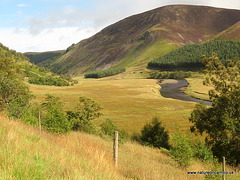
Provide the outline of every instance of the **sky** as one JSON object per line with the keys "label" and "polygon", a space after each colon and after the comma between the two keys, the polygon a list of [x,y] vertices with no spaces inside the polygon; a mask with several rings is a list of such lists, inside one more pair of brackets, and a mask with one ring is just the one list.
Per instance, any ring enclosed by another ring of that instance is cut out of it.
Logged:
{"label": "sky", "polygon": [[181,4],[202,5],[235,9],[240,9],[240,0],[0,0],[0,42],[4,45],[19,52],[39,52],[65,49],[74,43],[77,43],[83,39],[90,37],[105,27],[129,16],[136,14],[166,5]]}

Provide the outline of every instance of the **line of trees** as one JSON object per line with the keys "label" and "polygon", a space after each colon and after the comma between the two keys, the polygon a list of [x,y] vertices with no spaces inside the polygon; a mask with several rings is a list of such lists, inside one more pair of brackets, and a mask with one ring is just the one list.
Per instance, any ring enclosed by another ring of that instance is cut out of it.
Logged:
{"label": "line of trees", "polygon": [[30,76],[29,77],[28,82],[31,84],[41,85],[58,86],[68,86],[70,85],[69,82],[61,78],[52,76],[41,76],[33,74]]}
{"label": "line of trees", "polygon": [[201,56],[203,55],[210,56],[213,52],[217,53],[219,58],[222,62],[226,62],[226,60],[231,59],[236,59],[240,57],[240,42],[238,41],[225,41],[215,40],[217,41],[212,41],[204,43],[204,44],[197,45],[191,44],[193,45],[187,45],[181,48],[175,50],[163,56],[148,63],[148,68],[155,69],[167,70],[182,69],[190,69],[190,70],[203,68],[204,66],[201,62]]}
{"label": "line of trees", "polygon": [[150,78],[153,79],[182,79],[186,78],[191,77],[191,72],[187,72],[183,71],[179,70],[181,71],[164,71],[158,72],[160,71],[155,71],[150,73]]}
{"label": "line of trees", "polygon": [[88,73],[84,75],[86,79],[87,78],[100,78],[114,75],[124,72],[125,72],[125,68],[111,68],[109,69],[100,71],[96,71]]}

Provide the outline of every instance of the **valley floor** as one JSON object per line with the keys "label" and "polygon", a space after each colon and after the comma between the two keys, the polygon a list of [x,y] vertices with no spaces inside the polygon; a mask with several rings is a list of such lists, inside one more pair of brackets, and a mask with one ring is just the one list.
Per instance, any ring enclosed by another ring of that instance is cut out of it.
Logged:
{"label": "valley floor", "polygon": [[[112,157],[112,141],[95,136],[80,132],[72,132],[66,135],[60,135],[43,132],[40,134],[37,128],[25,125],[18,121],[9,119],[4,115],[0,113],[0,179],[104,179],[145,179],[154,180],[177,179],[204,179],[204,175],[188,175],[187,171],[212,171],[211,164],[203,163],[192,159],[189,168],[182,168],[168,155],[166,151],[142,146],[138,144],[128,141],[119,147],[119,166],[115,170]],[[170,133],[176,132],[178,128],[183,132],[188,132],[191,125],[188,120],[190,114],[194,107],[195,103],[165,98],[160,95],[160,87],[157,80],[145,79],[115,79],[85,80],[81,79],[77,85],[68,87],[59,87],[31,85],[31,90],[36,96],[36,101],[42,101],[46,94],[52,94],[60,97],[65,104],[65,109],[72,109],[76,104],[79,96],[86,96],[92,98],[104,107],[103,111],[104,116],[94,122],[100,123],[106,118],[111,118],[115,124],[131,133],[134,132],[139,132],[145,123],[151,121],[153,116],[158,115]],[[230,175],[226,178],[239,179],[238,175]],[[217,171],[222,171],[218,167]],[[227,171],[232,170],[227,167]]]}
{"label": "valley floor", "polygon": [[101,104],[104,108],[102,112],[104,115],[94,122],[101,123],[104,119],[109,118],[119,127],[131,133],[135,132],[139,132],[146,122],[150,122],[153,116],[159,116],[169,133],[174,132],[179,128],[185,132],[189,130],[190,124],[188,120],[189,116],[195,105],[195,103],[172,99],[168,99],[161,96],[159,91],[161,87],[159,85],[157,80],[147,79],[121,79],[117,80],[105,79],[101,79],[97,80],[80,80],[78,85],[67,87],[56,87],[31,85],[31,90],[36,96],[36,100],[40,101],[44,99],[46,94],[52,94],[60,97],[63,102],[65,102],[65,109],[71,109],[76,105],[79,96],[86,96],[91,98]]}

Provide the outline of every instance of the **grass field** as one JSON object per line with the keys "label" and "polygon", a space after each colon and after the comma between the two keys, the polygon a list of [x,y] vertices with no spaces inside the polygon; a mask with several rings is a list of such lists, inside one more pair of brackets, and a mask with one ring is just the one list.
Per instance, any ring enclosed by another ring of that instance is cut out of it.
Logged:
{"label": "grass field", "polygon": [[[204,175],[188,175],[187,171],[213,171],[211,164],[199,162],[193,159],[189,167],[185,168],[180,167],[167,153],[162,150],[142,146],[133,142],[128,141],[119,147],[119,166],[115,170],[112,158],[112,142],[106,139],[80,132],[72,132],[66,135],[58,135],[45,132],[39,133],[38,129],[25,125],[20,122],[9,119],[4,115],[0,113],[0,179],[71,179],[75,180],[82,179],[142,179],[157,180],[174,179],[204,179]],[[184,132],[188,132],[190,124],[188,118],[194,107],[195,103],[163,98],[159,92],[160,86],[157,84],[157,80],[145,79],[122,79],[118,74],[117,76],[100,79],[88,79],[78,78],[79,84],[68,87],[61,87],[30,85],[32,91],[36,96],[36,101],[42,101],[47,93],[60,97],[65,104],[65,109],[73,109],[77,102],[79,96],[83,95],[92,98],[104,107],[103,111],[104,116],[94,122],[99,124],[106,118],[111,118],[116,125],[130,133],[138,131],[142,128],[145,123],[150,121],[153,116],[158,115],[163,122],[170,134],[174,132],[179,128]],[[226,176],[229,179],[239,179],[239,174]],[[221,166],[219,165],[215,171],[221,171]],[[229,166],[225,171],[233,171]],[[222,178],[219,174],[218,178]]]}
{"label": "grass field", "polygon": [[[117,170],[114,167],[112,156],[112,142],[93,135],[77,132],[73,132],[66,135],[58,135],[45,132],[39,133],[38,129],[25,125],[20,122],[9,119],[4,115],[0,113],[0,179],[18,180],[36,179],[40,180],[51,179],[87,180],[94,179],[101,180],[112,179],[116,180],[125,179],[132,179],[163,180],[167,179],[171,180],[204,179],[204,175],[188,175],[187,171],[211,171],[211,165],[193,160],[189,168],[182,168],[170,157],[160,150],[142,146],[132,142],[127,142],[119,147],[119,165]],[[226,179],[238,179],[239,175],[228,175]],[[230,167],[226,167],[226,171],[231,171]],[[220,167],[216,170],[221,171]]]}
{"label": "grass field", "polygon": [[78,85],[67,87],[59,87],[41,86],[31,85],[31,90],[36,96],[36,101],[41,101],[45,98],[45,94],[52,94],[60,97],[63,102],[65,102],[65,109],[68,110],[74,108],[78,100],[78,97],[83,95],[91,98],[99,103],[104,107],[103,111],[104,115],[94,122],[98,124],[107,118],[110,118],[119,127],[131,133],[134,132],[138,132],[143,127],[145,123],[151,121],[153,116],[159,116],[168,131],[173,133],[178,128],[185,132],[189,130],[190,124],[188,120],[190,114],[194,107],[195,103],[180,101],[181,100],[167,99],[162,97],[159,92],[160,87],[157,83],[157,80],[145,79],[127,79],[111,80],[107,79],[91,80],[84,80],[80,79]]}
{"label": "grass field", "polygon": [[189,85],[185,90],[184,92],[188,95],[196,98],[205,100],[209,100],[209,97],[208,92],[211,88],[211,87],[203,85],[203,81],[204,79],[203,77],[199,77],[197,78],[187,78],[186,80],[188,81]]}

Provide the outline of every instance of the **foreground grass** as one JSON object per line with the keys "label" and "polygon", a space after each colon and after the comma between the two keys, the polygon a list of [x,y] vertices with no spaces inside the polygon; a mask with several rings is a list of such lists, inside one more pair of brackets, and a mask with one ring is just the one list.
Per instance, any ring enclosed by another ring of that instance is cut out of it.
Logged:
{"label": "foreground grass", "polygon": [[[176,162],[164,153],[159,150],[141,146],[131,142],[127,142],[119,147],[119,167],[115,170],[112,158],[112,142],[99,137],[83,133],[78,133],[74,132],[66,135],[58,135],[45,132],[39,134],[38,130],[30,126],[24,125],[20,122],[8,119],[0,113],[0,179],[44,179],[88,179],[104,179],[151,179],[155,180],[168,179],[204,179],[204,175],[187,175],[187,171],[202,171],[210,170],[209,164],[192,161],[190,167],[186,169],[179,167]],[[240,176],[228,175],[233,179]]]}
{"label": "foreground grass", "polygon": [[52,179],[108,179],[122,179],[114,170],[110,158],[103,158],[105,153],[101,147],[105,146],[104,142],[99,142],[97,137],[90,136],[83,134],[77,135],[73,133],[65,136],[56,135],[45,133],[39,134],[34,128],[20,124],[22,123],[12,121],[7,119],[1,115],[0,118],[1,123],[0,128],[0,179]]}
{"label": "foreground grass", "polygon": [[110,118],[118,126],[122,129],[124,129],[130,133],[135,132],[139,132],[146,122],[150,122],[153,116],[159,116],[166,128],[170,133],[175,132],[177,127],[184,132],[188,131],[191,124],[189,122],[188,118],[195,105],[195,103],[163,98],[159,92],[160,87],[157,83],[157,80],[145,79],[122,79],[116,80],[100,79],[98,80],[80,80],[78,85],[67,87],[59,87],[41,86],[31,85],[31,90],[36,96],[36,101],[41,101],[45,98],[45,94],[52,94],[60,97],[63,102],[65,102],[65,109],[71,109],[75,107],[79,96],[83,95],[91,98],[99,103],[103,106],[103,115],[99,119],[95,121],[98,124],[107,118]]}

